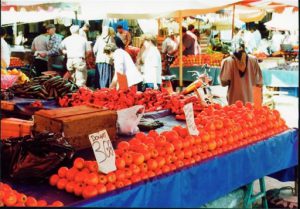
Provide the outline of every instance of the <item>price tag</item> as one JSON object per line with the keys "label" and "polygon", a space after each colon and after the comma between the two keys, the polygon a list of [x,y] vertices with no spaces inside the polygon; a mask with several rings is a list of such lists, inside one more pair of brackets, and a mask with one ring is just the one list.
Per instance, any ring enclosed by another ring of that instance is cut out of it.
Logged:
{"label": "price tag", "polygon": [[95,156],[96,160],[98,164],[99,171],[100,171],[106,174],[116,170],[115,159],[115,153],[111,142],[107,132],[106,130],[102,130],[104,131],[97,132],[89,135],[89,139],[91,143]]}
{"label": "price tag", "polygon": [[189,103],[187,104],[183,107],[183,109],[185,114],[186,120],[187,125],[189,133],[191,134],[189,135],[199,135],[199,131],[197,129],[194,118],[193,105],[193,103]]}

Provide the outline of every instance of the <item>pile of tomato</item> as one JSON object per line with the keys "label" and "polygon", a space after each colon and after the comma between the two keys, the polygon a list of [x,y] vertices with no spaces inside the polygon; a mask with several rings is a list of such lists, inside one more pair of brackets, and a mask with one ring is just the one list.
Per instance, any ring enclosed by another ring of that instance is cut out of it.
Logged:
{"label": "pile of tomato", "polygon": [[32,196],[28,196],[22,193],[20,193],[15,190],[14,190],[7,184],[0,182],[0,207],[49,207],[61,207],[65,205],[61,202],[59,201],[55,201],[51,204],[49,204],[44,200],[38,200]]}
{"label": "pile of tomato", "polygon": [[115,149],[117,170],[108,174],[104,174],[98,171],[98,166],[96,161],[86,161],[81,158],[76,158],[71,168],[63,167],[59,169],[57,174],[52,175],[50,179],[50,184],[61,190],[65,190],[70,193],[86,198],[90,198],[111,191],[128,186],[134,183],[150,179],[156,176],[178,170],[183,167],[190,166],[217,155],[231,151],[259,141],[264,140],[287,129],[285,122],[281,117],[277,110],[272,110],[267,107],[255,108],[249,102],[244,105],[240,100],[233,105],[223,107],[217,104],[212,105],[205,109],[196,117],[195,122],[200,135],[194,136],[189,135],[188,130],[180,126],[175,126],[171,130],[158,133],[152,130],[147,134],[141,132],[137,133],[135,137],[129,141],[120,141]]}
{"label": "pile of tomato", "polygon": [[10,60],[10,66],[8,67],[21,67],[25,65],[25,64],[20,58],[16,57],[11,57]]}
{"label": "pile of tomato", "polygon": [[65,107],[83,105],[87,105],[92,104],[98,106],[107,108],[111,110],[118,110],[131,107],[135,105],[145,105],[145,112],[159,111],[160,110],[170,109],[172,113],[178,115],[177,119],[184,119],[183,106],[188,103],[193,102],[194,106],[194,111],[197,115],[202,109],[200,101],[196,96],[186,95],[186,96],[179,94],[175,93],[171,95],[166,91],[162,90],[163,91],[148,89],[144,92],[140,92],[133,88],[126,90],[106,89],[108,88],[99,89],[95,91],[85,88],[80,88],[78,92],[74,93],[70,96],[65,96],[59,99],[59,104],[61,107]]}
{"label": "pile of tomato", "polygon": [[[217,52],[216,52],[212,54],[206,54],[192,55],[182,56],[183,66],[195,66],[202,65],[206,64],[212,66],[221,66],[221,63],[224,57],[224,54]],[[172,64],[171,67],[178,67],[179,65],[179,57],[177,57]]]}

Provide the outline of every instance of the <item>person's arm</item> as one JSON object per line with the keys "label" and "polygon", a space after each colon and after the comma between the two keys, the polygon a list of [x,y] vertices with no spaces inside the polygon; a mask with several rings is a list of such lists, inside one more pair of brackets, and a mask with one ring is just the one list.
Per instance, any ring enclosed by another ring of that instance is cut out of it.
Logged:
{"label": "person's arm", "polygon": [[59,35],[55,35],[52,37],[53,38],[49,40],[49,49],[47,53],[48,56],[54,56],[59,55],[60,48],[60,44],[61,42],[59,37],[57,36]]}
{"label": "person's arm", "polygon": [[94,45],[93,49],[94,55],[96,55],[98,51],[98,47],[100,38],[97,38],[97,39]]}
{"label": "person's arm", "polygon": [[231,67],[229,62],[226,59],[222,61],[221,65],[221,69],[220,78],[221,84],[223,87],[228,86],[230,85],[231,79]]}
{"label": "person's arm", "polygon": [[125,74],[123,65],[124,67],[124,62],[122,54],[118,51],[115,51],[113,56],[115,73],[114,74],[112,81],[110,85],[110,88],[115,88],[117,85],[118,81],[117,76],[117,72],[123,74]]}
{"label": "person's arm", "polygon": [[125,39],[127,40],[125,48],[126,46],[127,48],[130,44],[131,40],[131,36],[129,32],[129,30],[126,35],[127,38]]}
{"label": "person's arm", "polygon": [[66,54],[67,52],[66,47],[65,40],[63,40],[60,45],[60,52],[61,50],[63,54]]}
{"label": "person's arm", "polygon": [[261,87],[263,86],[263,78],[261,69],[258,63],[257,58],[254,66],[255,68],[255,70],[256,86]]}
{"label": "person's arm", "polygon": [[33,40],[32,45],[31,47],[32,51],[36,51],[35,42],[35,40]]}
{"label": "person's arm", "polygon": [[116,88],[117,84],[117,71],[115,70],[113,78],[111,83],[109,87],[110,88]]}
{"label": "person's arm", "polygon": [[85,58],[87,58],[92,52],[92,50],[89,42],[87,41],[85,41]]}

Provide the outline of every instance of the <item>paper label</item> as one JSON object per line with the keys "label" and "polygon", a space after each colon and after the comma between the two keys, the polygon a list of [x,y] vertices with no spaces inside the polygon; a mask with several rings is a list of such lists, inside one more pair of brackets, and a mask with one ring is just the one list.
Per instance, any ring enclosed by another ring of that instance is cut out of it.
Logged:
{"label": "paper label", "polygon": [[197,129],[194,118],[193,105],[193,103],[190,103],[186,104],[183,108],[185,115],[187,125],[189,133],[191,134],[189,135],[199,135],[199,131]]}
{"label": "paper label", "polygon": [[98,164],[99,171],[104,173],[106,174],[116,170],[115,159],[115,153],[111,142],[107,132],[106,130],[102,130],[104,131],[97,132],[89,135],[89,139],[91,143],[95,156],[96,160]]}

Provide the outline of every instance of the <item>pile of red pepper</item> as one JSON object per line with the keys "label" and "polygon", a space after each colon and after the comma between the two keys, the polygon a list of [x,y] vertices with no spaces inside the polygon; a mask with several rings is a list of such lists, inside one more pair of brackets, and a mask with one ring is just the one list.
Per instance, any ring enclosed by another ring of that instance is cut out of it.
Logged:
{"label": "pile of red pepper", "polygon": [[150,112],[168,109],[170,109],[172,113],[176,114],[176,119],[184,120],[183,106],[188,103],[193,102],[194,112],[196,117],[198,113],[203,109],[197,97],[195,96],[186,96],[179,94],[175,93],[171,95],[165,90],[160,91],[158,90],[148,89],[144,92],[140,92],[133,88],[126,90],[121,90],[111,89],[105,88],[94,91],[86,88],[80,88],[77,92],[70,95],[59,98],[59,105],[62,107],[66,107],[82,105],[93,105],[110,109],[111,110],[118,110],[134,106],[135,105],[145,105],[145,112]]}

